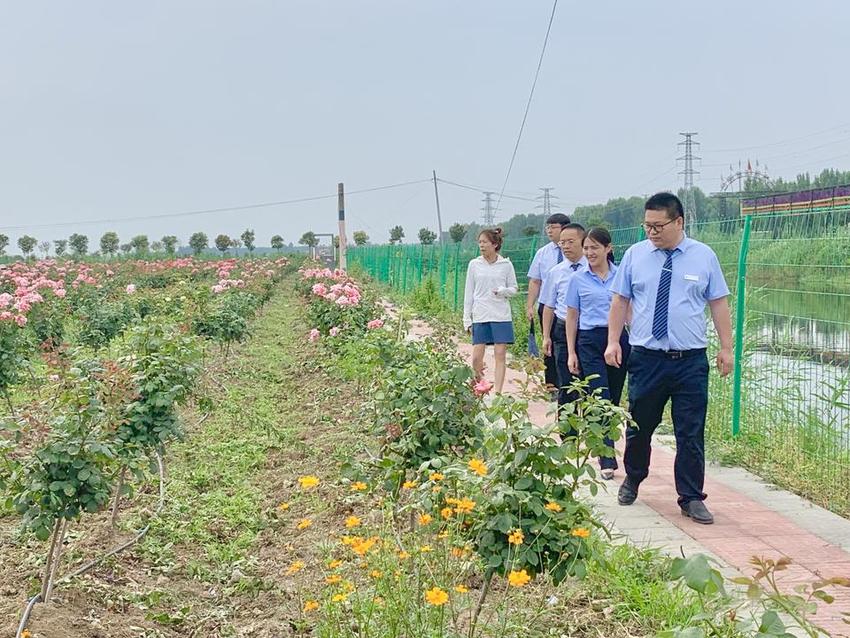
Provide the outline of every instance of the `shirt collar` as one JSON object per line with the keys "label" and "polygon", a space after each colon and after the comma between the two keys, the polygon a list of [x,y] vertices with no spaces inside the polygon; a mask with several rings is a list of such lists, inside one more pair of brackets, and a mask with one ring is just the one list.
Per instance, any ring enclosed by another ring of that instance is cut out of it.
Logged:
{"label": "shirt collar", "polygon": [[[695,243],[694,240],[690,239],[683,230],[683,236],[679,244],[672,249],[669,249],[673,252],[679,251],[679,252],[683,253],[691,246]],[[657,251],[663,252],[667,250],[662,248],[654,247],[654,251],[659,252]]]}
{"label": "shirt collar", "polygon": [[611,279],[615,274],[617,270],[617,266],[613,263],[609,263],[608,276],[603,280],[601,277],[595,273],[586,265],[584,270],[579,272],[584,272],[587,277],[594,278],[605,283]]}

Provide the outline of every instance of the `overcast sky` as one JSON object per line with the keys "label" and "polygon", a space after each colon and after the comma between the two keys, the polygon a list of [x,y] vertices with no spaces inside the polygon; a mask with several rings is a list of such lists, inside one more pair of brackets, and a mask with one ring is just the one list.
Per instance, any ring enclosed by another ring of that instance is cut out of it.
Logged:
{"label": "overcast sky", "polygon": [[[177,234],[183,244],[194,230],[235,235],[252,226],[262,246],[273,233],[295,242],[304,231],[333,232],[336,224],[336,198],[226,213],[94,224],[62,223],[156,215],[335,194],[337,181],[355,190],[429,178],[433,168],[444,179],[499,191],[504,180],[552,7],[551,1],[457,0],[342,0],[81,2],[3,2],[0,6],[0,231],[15,239],[24,232],[50,240],[81,231],[96,241],[105,230],[116,230],[124,242],[135,234]],[[832,167],[850,169],[849,3],[837,0],[685,2],[674,0],[576,2],[560,0],[533,105],[506,192],[534,197],[539,186],[554,186],[560,209],[680,186],[677,163],[679,131],[697,131],[702,159],[697,186],[715,192],[730,163],[758,159],[775,177]],[[365,229],[374,241],[386,241],[388,227],[401,223],[412,241],[421,226],[436,227],[433,185],[423,183],[348,197],[349,231]],[[480,193],[440,184],[444,223],[480,220]],[[505,198],[498,218],[533,210],[534,203]]]}

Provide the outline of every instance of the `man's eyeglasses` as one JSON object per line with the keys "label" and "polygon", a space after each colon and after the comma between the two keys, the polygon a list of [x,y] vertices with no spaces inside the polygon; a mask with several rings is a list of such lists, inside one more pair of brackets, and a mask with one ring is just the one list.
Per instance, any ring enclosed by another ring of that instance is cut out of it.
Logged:
{"label": "man's eyeglasses", "polygon": [[647,234],[654,233],[659,233],[668,225],[676,221],[678,217],[664,223],[658,224],[653,224],[643,223],[642,225],[644,229]]}

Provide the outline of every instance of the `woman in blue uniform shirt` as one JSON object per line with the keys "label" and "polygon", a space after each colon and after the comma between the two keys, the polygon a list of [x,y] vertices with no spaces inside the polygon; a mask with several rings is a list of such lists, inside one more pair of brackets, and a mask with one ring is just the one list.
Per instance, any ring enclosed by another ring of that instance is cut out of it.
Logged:
{"label": "woman in blue uniform shirt", "polygon": [[[569,357],[568,366],[572,374],[583,377],[598,375],[590,381],[590,389],[601,388],[602,397],[618,406],[622,394],[626,373],[625,365],[618,368],[607,365],[604,358],[608,337],[608,318],[613,292],[611,288],[617,268],[614,263],[610,233],[602,228],[592,228],[586,235],[583,244],[583,250],[588,262],[587,268],[574,276],[569,283],[566,299],[567,308],[566,325]],[[612,479],[618,466],[613,450],[614,442],[606,438],[606,444],[612,448],[611,457],[600,457],[601,477],[607,480]],[[624,361],[628,359],[629,351],[628,334],[624,330],[620,340]]]}

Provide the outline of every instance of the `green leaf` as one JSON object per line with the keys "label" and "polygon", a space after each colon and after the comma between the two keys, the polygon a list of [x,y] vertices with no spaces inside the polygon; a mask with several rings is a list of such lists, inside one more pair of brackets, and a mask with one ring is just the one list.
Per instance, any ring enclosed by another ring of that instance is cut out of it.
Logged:
{"label": "green leaf", "polygon": [[758,630],[760,634],[763,634],[769,636],[782,636],[785,632],[785,626],[777,613],[773,611],[767,611],[762,615],[761,623]]}

